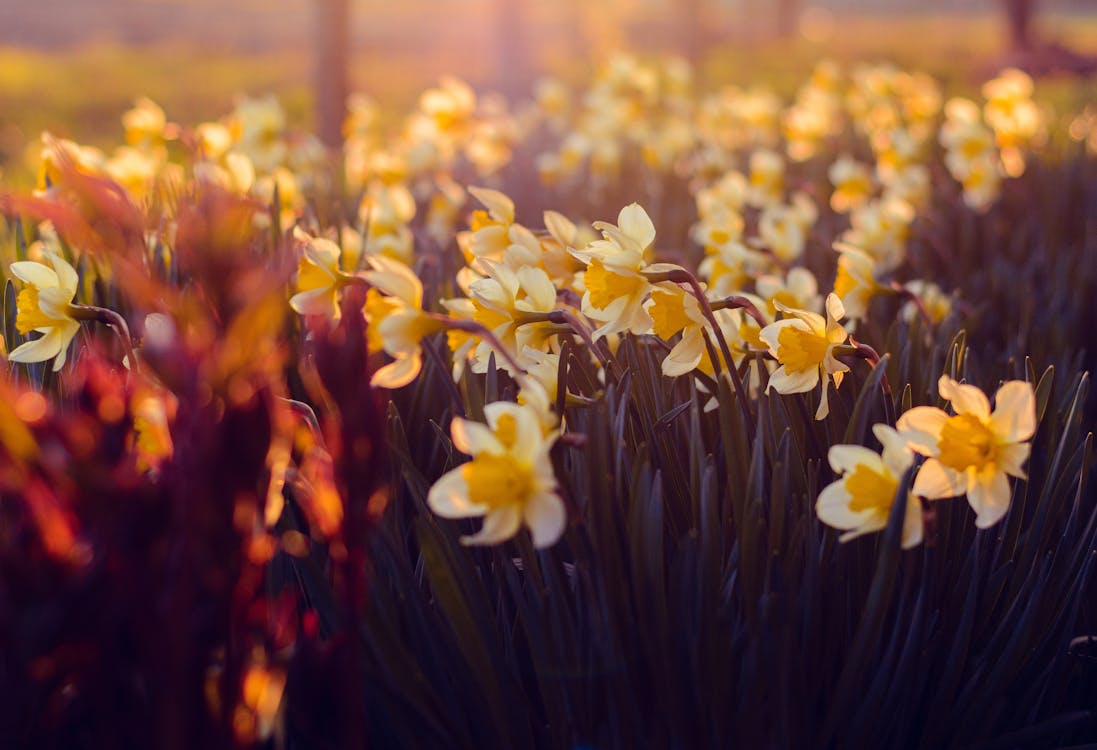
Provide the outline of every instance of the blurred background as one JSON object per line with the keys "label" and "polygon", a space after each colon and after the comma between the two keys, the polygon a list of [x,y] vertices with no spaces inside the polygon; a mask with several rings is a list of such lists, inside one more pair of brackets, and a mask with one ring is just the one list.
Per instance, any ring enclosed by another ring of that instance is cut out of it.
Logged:
{"label": "blurred background", "polygon": [[[275,93],[282,99],[294,126],[323,127],[318,100],[343,90],[365,92],[396,112],[412,104],[420,91],[448,72],[469,80],[478,90],[493,88],[515,94],[526,91],[537,76],[548,72],[578,83],[597,62],[616,49],[648,54],[682,54],[696,64],[705,83],[761,83],[791,92],[819,57],[848,60],[888,60],[929,71],[954,89],[969,86],[1005,64],[1019,64],[1037,73],[1091,72],[1097,47],[1097,0],[559,0],[550,3],[527,0],[221,0],[0,0],[0,163],[11,168],[43,129],[93,145],[111,145],[121,138],[120,114],[139,96],[150,96],[164,107],[169,117],[190,124],[226,113],[237,95]],[[347,83],[332,82],[332,65],[347,70]],[[1084,97],[1087,87],[1074,83],[1070,97]],[[340,50],[345,44],[347,65],[340,64]]]}

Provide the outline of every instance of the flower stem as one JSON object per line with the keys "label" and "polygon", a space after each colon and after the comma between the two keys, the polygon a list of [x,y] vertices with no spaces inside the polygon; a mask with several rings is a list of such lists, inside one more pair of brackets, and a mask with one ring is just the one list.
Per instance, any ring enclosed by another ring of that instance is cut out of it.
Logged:
{"label": "flower stem", "polygon": [[137,372],[139,367],[130,332],[126,320],[118,313],[110,309],[96,306],[71,304],[68,311],[74,319],[84,321],[95,321],[105,324],[114,331],[122,346],[126,363],[131,372]]}

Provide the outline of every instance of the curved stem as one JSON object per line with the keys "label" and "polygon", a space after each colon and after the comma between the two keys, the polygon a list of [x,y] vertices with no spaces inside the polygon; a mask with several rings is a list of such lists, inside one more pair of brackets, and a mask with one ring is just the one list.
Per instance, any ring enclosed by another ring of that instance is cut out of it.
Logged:
{"label": "curved stem", "polygon": [[478,336],[484,340],[498,353],[505,359],[512,372],[513,377],[520,382],[526,373],[511,353],[499,340],[490,329],[477,322],[470,320],[450,317],[434,313],[423,313],[430,318],[442,324],[443,328],[458,330]]}
{"label": "curved stem", "polygon": [[133,348],[133,341],[126,320],[118,313],[110,309],[96,306],[73,304],[69,306],[69,314],[76,320],[93,321],[101,322],[111,328],[115,333],[123,347],[124,355],[129,369],[133,372],[137,372],[139,367],[135,352]]}

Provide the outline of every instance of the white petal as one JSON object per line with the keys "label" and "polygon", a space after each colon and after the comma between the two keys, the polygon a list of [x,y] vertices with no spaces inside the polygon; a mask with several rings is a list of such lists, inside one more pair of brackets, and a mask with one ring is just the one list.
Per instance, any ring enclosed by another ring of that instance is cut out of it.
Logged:
{"label": "white petal", "polygon": [[524,515],[525,524],[529,527],[535,548],[543,548],[554,544],[560,537],[565,529],[567,517],[563,501],[553,492],[539,492],[532,497],[526,506]]}
{"label": "white petal", "polygon": [[1014,443],[1001,446],[998,458],[998,465],[1003,472],[1009,475],[1023,479],[1027,478],[1023,466],[1030,454],[1031,446],[1027,443]]}
{"label": "white petal", "polygon": [[855,512],[850,510],[849,505],[851,497],[844,485],[844,480],[840,479],[828,485],[819,495],[815,507],[817,515],[822,522],[834,528],[842,530],[847,530],[856,528],[866,521],[872,514],[871,510]]}
{"label": "white petal", "polygon": [[1011,492],[1010,484],[1005,474],[1000,472],[996,472],[992,474],[985,474],[977,479],[968,490],[968,498],[970,506],[977,512],[976,527],[984,529],[994,525],[1005,515],[1009,507]]}
{"label": "white petal", "polygon": [[515,209],[513,201],[506,195],[493,189],[471,186],[467,189],[478,201],[486,207],[494,220],[509,224],[514,221]]}
{"label": "white petal", "polygon": [[828,452],[828,460],[834,472],[842,474],[854,471],[858,465],[864,465],[879,473],[885,470],[880,455],[865,447],[857,445],[833,445]]}
{"label": "white petal", "polygon": [[938,389],[941,397],[949,400],[957,414],[969,414],[985,421],[990,415],[989,403],[984,393],[978,388],[971,385],[961,384],[953,380],[946,375],[942,375],[938,384]]}
{"label": "white petal", "polygon": [[387,294],[398,297],[410,306],[419,307],[422,299],[422,283],[411,269],[402,263],[386,256],[376,255],[370,255],[367,260],[375,270],[364,272],[364,276],[369,283]]}
{"label": "white petal", "polygon": [[17,261],[8,266],[12,274],[24,282],[32,284],[39,289],[55,287],[60,285],[58,275],[54,270],[40,263],[32,261]]}
{"label": "white petal", "polygon": [[509,506],[491,510],[485,515],[483,525],[480,531],[475,535],[461,537],[461,543],[469,545],[486,545],[497,544],[513,537],[521,527],[522,515],[520,509],[513,506]]}
{"label": "white petal", "polygon": [[34,340],[25,342],[9,353],[8,357],[9,361],[23,363],[32,363],[43,362],[59,355],[62,350],[63,336],[61,329],[57,326],[44,335]]}
{"label": "white petal", "polygon": [[1036,432],[1036,405],[1033,387],[1029,383],[1022,381],[1009,381],[1000,387],[995,396],[995,408],[988,425],[1001,442],[1015,443],[1027,440]]}
{"label": "white petal", "polygon": [[620,231],[638,244],[641,249],[645,249],[653,243],[656,235],[656,230],[652,221],[644,209],[635,202],[621,209],[618,218],[618,227]]}
{"label": "white petal", "polygon": [[789,373],[783,365],[771,374],[767,390],[771,388],[782,394],[790,394],[807,392],[819,385],[819,375],[818,368],[812,368],[794,373]]}
{"label": "white petal", "polygon": [[427,499],[429,506],[434,513],[445,518],[458,518],[473,517],[483,515],[486,511],[486,507],[470,502],[468,495],[468,487],[463,475],[462,466],[448,472],[438,479],[430,489]]}
{"label": "white petal", "polygon": [[873,426],[873,433],[880,442],[883,448],[882,453],[883,460],[889,471],[895,476],[900,476],[910,465],[913,461],[914,456],[905,437],[901,435],[898,431],[886,424],[878,424]]}
{"label": "white petal", "polygon": [[67,292],[69,301],[76,295],[79,280],[77,272],[64,258],[57,254],[52,252],[47,254],[57,275],[59,286]]}
{"label": "white petal", "polygon": [[936,455],[938,451],[938,443],[943,426],[949,417],[944,411],[935,407],[921,406],[910,409],[901,416],[896,424],[899,432],[908,442],[913,450],[924,455]]}
{"label": "white petal", "polygon": [[914,493],[927,499],[937,499],[954,497],[964,493],[967,484],[964,476],[945,466],[939,460],[930,458],[920,468],[914,480],[913,489]]}
{"label": "white petal", "polygon": [[371,386],[389,389],[396,389],[406,386],[416,378],[421,368],[421,359],[420,354],[417,350],[413,355],[406,357],[398,357],[393,362],[378,369],[373,375],[370,382]]}
{"label": "white petal", "polygon": [[701,328],[688,330],[682,338],[672,349],[664,359],[661,366],[663,374],[669,377],[677,377],[694,371],[702,360],[705,349]]}
{"label": "white petal", "polygon": [[554,309],[556,304],[557,290],[548,276],[541,268],[526,266],[518,270],[517,274],[522,288],[527,294],[526,302],[529,309],[535,311],[548,312]]}
{"label": "white petal", "polygon": [[332,318],[338,318],[338,307],[335,303],[335,297],[330,287],[310,290],[293,295],[289,301],[291,308],[300,315],[322,315]]}
{"label": "white petal", "polygon": [[451,422],[451,435],[455,448],[462,453],[474,456],[482,452],[487,452],[498,455],[504,453],[505,449],[488,427],[483,424],[456,417]]}
{"label": "white petal", "polygon": [[912,492],[907,499],[906,512],[902,532],[902,540],[901,545],[903,549],[908,549],[921,543],[924,535],[924,522],[921,502]]}

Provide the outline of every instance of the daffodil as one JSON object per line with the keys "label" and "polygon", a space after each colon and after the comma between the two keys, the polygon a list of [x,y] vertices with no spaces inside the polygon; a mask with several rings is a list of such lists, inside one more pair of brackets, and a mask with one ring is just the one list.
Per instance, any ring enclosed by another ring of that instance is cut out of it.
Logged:
{"label": "daffodil", "polygon": [[834,292],[841,300],[848,317],[853,320],[862,320],[867,316],[869,303],[883,289],[876,279],[876,264],[872,257],[858,248],[838,242],[837,247],[839,254],[836,277],[834,284]]}
{"label": "daffodil", "polygon": [[368,291],[364,310],[368,324],[368,346],[371,352],[383,350],[393,357],[394,361],[378,369],[371,378],[372,386],[392,389],[403,387],[414,380],[421,370],[421,339],[442,329],[443,323],[422,310],[423,292],[422,283],[411,269],[398,261],[382,256],[369,256],[372,269],[361,274],[374,287]]}
{"label": "daffodil", "polygon": [[[481,261],[487,266],[488,274],[471,282],[468,289],[468,297],[471,302],[471,319],[493,333],[497,342],[507,349],[515,359],[526,346],[538,350],[547,350],[548,339],[552,336],[551,324],[544,317],[556,308],[557,291],[543,269],[531,266],[520,267],[516,273],[504,264]],[[479,338],[473,346],[467,349],[473,372],[485,373],[494,344]],[[475,335],[456,331],[450,337],[461,345],[466,335],[475,339]],[[464,306],[456,307],[446,303],[461,317]],[[510,371],[510,363],[504,358],[499,365]],[[539,318],[535,320],[523,320],[530,317]]]}
{"label": "daffodil", "polygon": [[848,156],[843,156],[833,163],[828,171],[828,177],[835,189],[830,198],[830,205],[836,212],[844,213],[865,203],[871,195],[873,190],[872,176],[867,167]]}
{"label": "daffodil", "polygon": [[780,365],[771,375],[766,390],[773,389],[782,394],[803,393],[813,389],[822,383],[822,392],[815,419],[824,419],[829,412],[828,395],[828,383],[832,378],[837,389],[849,367],[835,357],[834,349],[843,344],[848,337],[846,330],[838,321],[846,315],[841,300],[833,293],[826,298],[826,318],[816,313],[788,308],[777,302],[777,308],[789,316],[763,328],[760,336]]}
{"label": "daffodil", "polygon": [[604,324],[594,334],[600,336],[627,331],[637,334],[650,332],[652,321],[642,305],[651,287],[642,272],[647,269],[645,256],[654,242],[655,227],[642,207],[634,203],[620,210],[617,225],[597,221],[593,226],[603,234],[603,239],[592,242],[584,250],[572,250],[573,255],[588,265],[582,279],[585,290],[582,305],[583,314]]}
{"label": "daffodil", "polygon": [[301,256],[298,267],[296,293],[290,298],[289,305],[300,315],[321,315],[337,321],[341,315],[336,294],[344,284],[344,275],[339,268],[341,251],[338,245],[328,239],[311,237],[299,228],[295,228],[294,235],[301,247]]}
{"label": "daffodil", "polygon": [[17,309],[16,328],[23,336],[33,331],[44,334],[39,338],[23,343],[8,354],[8,359],[13,362],[32,363],[54,359],[53,370],[58,372],[65,363],[69,345],[81,326],[73,314],[72,302],[77,292],[78,276],[74,268],[56,253],[46,253],[50,266],[32,261],[19,261],[11,264],[10,272],[25,283],[16,300]]}
{"label": "daffodil", "polygon": [[904,413],[896,425],[900,432],[916,452],[930,457],[920,469],[914,485],[914,492],[928,499],[946,498],[966,494],[970,505],[977,514],[976,525],[985,529],[998,522],[1008,510],[1011,492],[1008,477],[1026,478],[1022,466],[1030,454],[1029,440],[1036,431],[1035,395],[1031,384],[1021,381],[1008,381],[996,391],[993,412],[985,394],[975,386],[959,383],[943,375],[938,382],[939,395],[950,402],[955,413],[951,415],[935,407],[916,407]]}
{"label": "daffodil", "polygon": [[543,548],[554,544],[564,532],[567,513],[557,491],[557,484],[549,453],[559,433],[556,429],[546,431],[535,406],[496,401],[484,407],[487,425],[456,418],[451,423],[451,434],[455,448],[461,452],[472,456],[472,460],[443,475],[428,492],[428,504],[435,513],[446,518],[484,517],[483,527],[476,535],[462,537],[462,543],[477,545],[497,544],[514,536],[523,525],[529,528],[535,548]]}
{"label": "daffodil", "polygon": [[[845,542],[864,534],[880,530],[886,527],[903,475],[913,463],[914,454],[903,437],[893,428],[884,424],[876,424],[872,431],[883,447],[883,453],[879,454],[865,447],[852,445],[834,445],[828,452],[829,463],[840,478],[826,487],[820,494],[816,503],[816,513],[823,523],[846,532],[840,537],[840,541]],[[921,504],[912,491],[907,497],[902,532],[902,548],[909,548],[918,545],[923,539],[923,521]]]}

